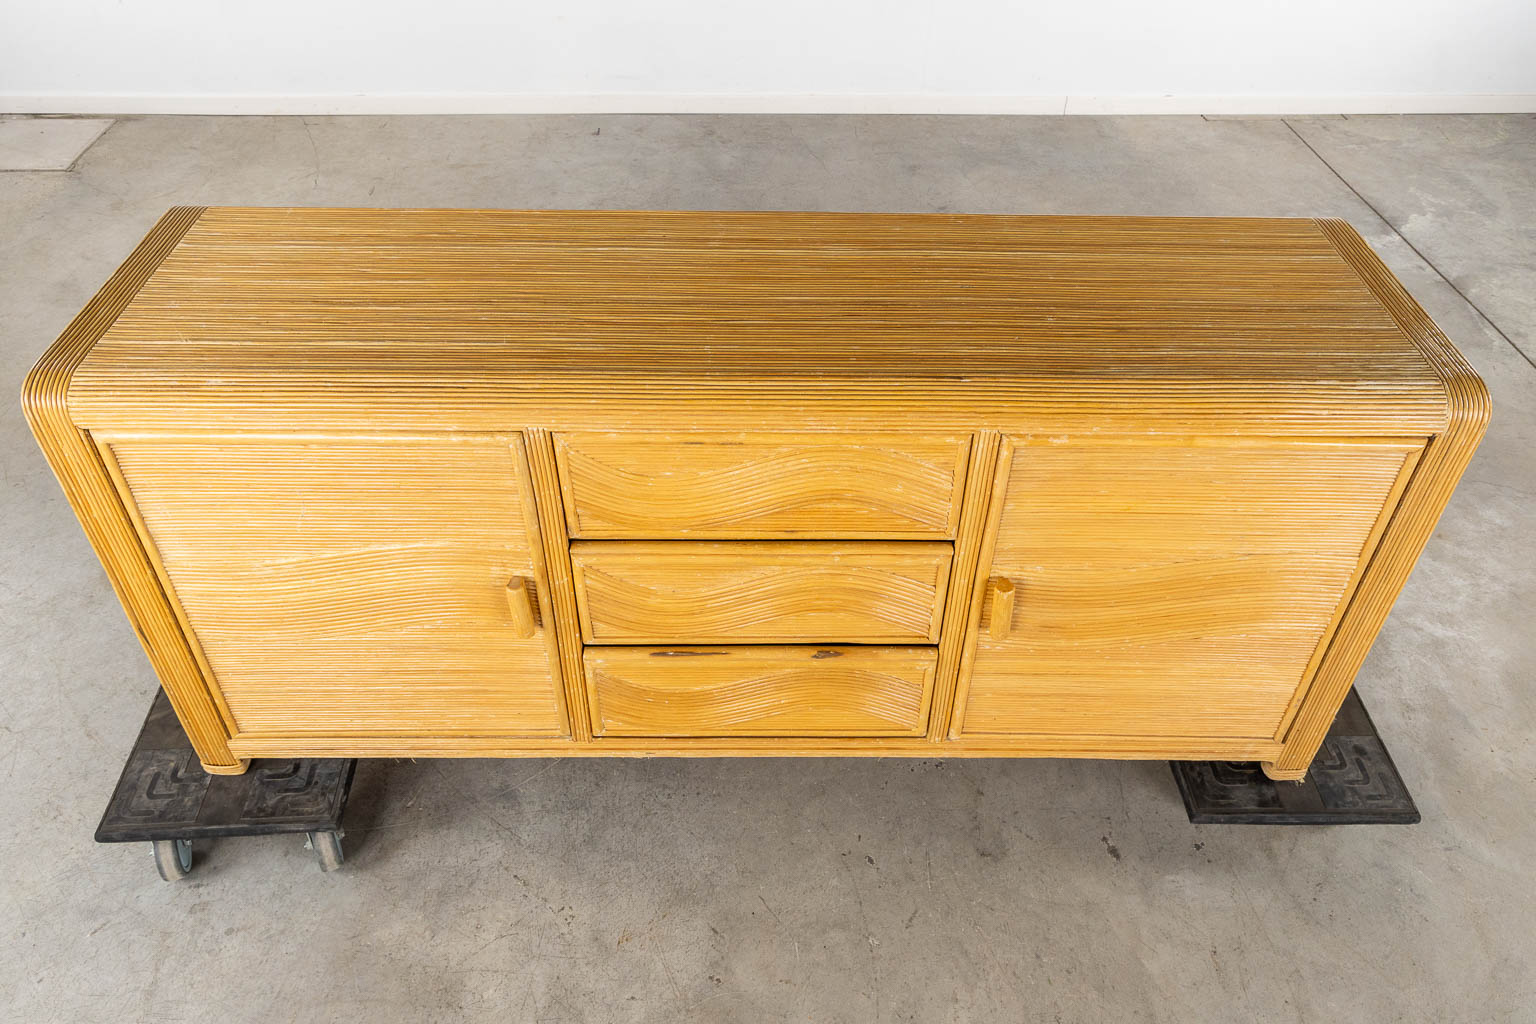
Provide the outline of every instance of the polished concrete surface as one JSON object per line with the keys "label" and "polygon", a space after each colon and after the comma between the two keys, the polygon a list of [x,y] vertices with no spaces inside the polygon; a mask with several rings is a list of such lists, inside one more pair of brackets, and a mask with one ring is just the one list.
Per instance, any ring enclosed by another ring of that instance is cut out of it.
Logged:
{"label": "polished concrete surface", "polygon": [[[931,1022],[1536,1021],[1536,389],[1536,116],[1280,118],[579,117],[449,118],[122,118],[66,172],[0,173],[0,427],[4,438],[0,650],[0,1019],[7,1021],[698,1021]],[[1165,763],[967,760],[364,761],[350,812],[348,866],[327,877],[293,837],[213,843],[185,883],[160,883],[145,847],[93,845],[90,837],[156,682],[17,409],[21,376],[169,204],[681,208],[1340,216],[1354,222],[1490,383],[1494,424],[1357,681],[1425,817],[1420,826],[1316,828],[1189,826]]]}

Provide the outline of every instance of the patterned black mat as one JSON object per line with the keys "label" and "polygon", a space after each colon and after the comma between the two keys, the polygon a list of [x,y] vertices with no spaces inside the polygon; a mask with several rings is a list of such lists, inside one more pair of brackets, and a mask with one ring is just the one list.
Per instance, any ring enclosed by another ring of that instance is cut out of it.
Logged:
{"label": "patterned black mat", "polygon": [[1421,815],[1357,693],[1351,690],[1302,783],[1276,782],[1266,777],[1256,763],[1170,761],[1191,823],[1272,824],[1416,824]]}
{"label": "patterned black mat", "polygon": [[257,759],[245,774],[236,776],[210,775],[204,772],[163,691],[158,692],[95,835],[97,842],[122,842],[339,830],[356,763],[355,759]]}

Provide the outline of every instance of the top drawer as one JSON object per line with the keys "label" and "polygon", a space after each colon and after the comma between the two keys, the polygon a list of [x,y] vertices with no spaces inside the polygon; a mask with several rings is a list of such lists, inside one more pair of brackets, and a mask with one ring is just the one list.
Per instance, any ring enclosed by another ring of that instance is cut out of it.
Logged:
{"label": "top drawer", "polygon": [[970,442],[969,436],[810,434],[647,434],[563,433],[555,438],[568,531],[577,538],[732,538],[940,539],[954,537]]}

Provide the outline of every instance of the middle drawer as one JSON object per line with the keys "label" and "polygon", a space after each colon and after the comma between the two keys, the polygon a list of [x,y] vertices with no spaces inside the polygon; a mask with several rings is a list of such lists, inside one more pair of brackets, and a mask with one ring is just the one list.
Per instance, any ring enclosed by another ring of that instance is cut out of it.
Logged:
{"label": "middle drawer", "polygon": [[582,636],[587,643],[937,643],[953,547],[943,542],[804,542],[574,541],[570,549]]}

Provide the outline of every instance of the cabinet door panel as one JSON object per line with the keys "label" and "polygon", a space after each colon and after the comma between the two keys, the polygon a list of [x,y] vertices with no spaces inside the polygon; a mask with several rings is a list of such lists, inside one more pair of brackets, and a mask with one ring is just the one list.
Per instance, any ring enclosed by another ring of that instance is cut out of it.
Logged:
{"label": "cabinet door panel", "polygon": [[994,586],[985,588],[979,634],[961,722],[962,733],[1181,736],[1274,738],[1348,592],[1419,447],[1417,442],[1344,443],[1210,442],[1166,446],[1069,440],[1063,443],[1012,443],[1008,457],[1007,482],[988,576],[1012,584],[1012,606],[1006,622],[993,622]]}
{"label": "cabinet door panel", "polygon": [[548,630],[520,630],[508,587],[524,587],[535,605],[549,608],[520,438],[482,435],[471,439],[416,438],[397,441],[231,440],[205,443],[124,438],[107,447],[163,574],[241,735],[560,735],[566,730]]}

